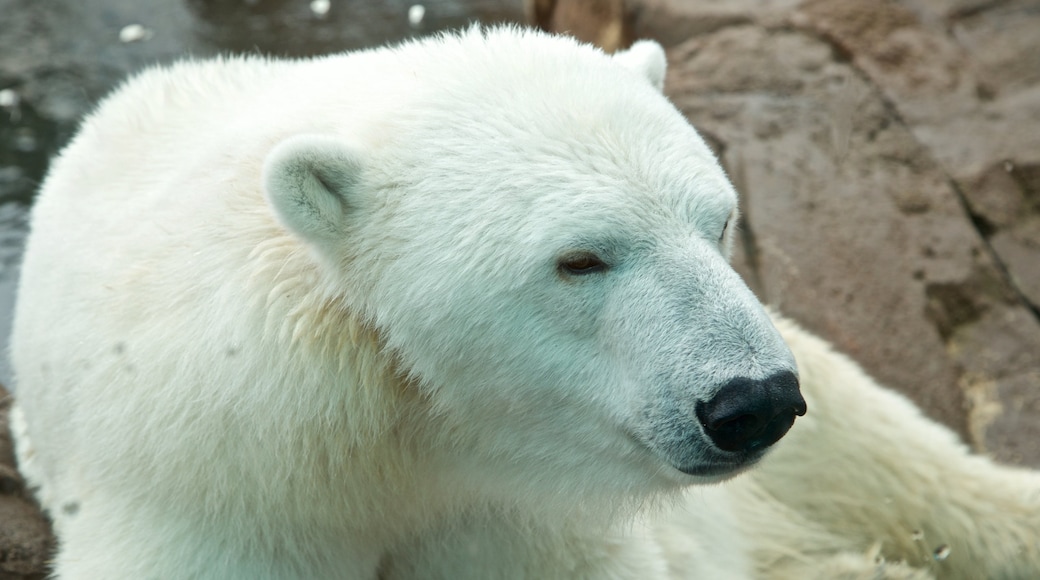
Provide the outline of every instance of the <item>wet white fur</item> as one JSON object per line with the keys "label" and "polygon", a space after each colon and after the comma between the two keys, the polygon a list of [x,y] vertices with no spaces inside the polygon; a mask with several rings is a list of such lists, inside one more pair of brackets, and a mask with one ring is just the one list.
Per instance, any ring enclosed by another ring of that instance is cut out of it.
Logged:
{"label": "wet white fur", "polygon": [[[399,46],[303,61],[240,59],[185,63],[141,74],[104,102],[52,167],[34,212],[12,338],[19,401],[12,415],[21,466],[54,520],[61,541],[55,567],[58,578],[641,578],[1021,578],[1040,568],[1040,478],[969,455],[948,431],[926,419],[903,398],[876,386],[850,362],[781,318],[770,319],[726,262],[737,198],[709,149],[659,92],[664,76],[664,52],[647,42],[612,58],[568,40],[508,29],[474,30]],[[693,406],[734,377],[763,378],[796,365],[810,410],[759,467],[734,479],[689,476],[676,469],[716,465],[719,459],[694,419]],[[557,267],[561,256],[592,250],[610,265],[605,272],[573,277]],[[950,558],[935,564],[928,554],[940,542],[951,546]]]}

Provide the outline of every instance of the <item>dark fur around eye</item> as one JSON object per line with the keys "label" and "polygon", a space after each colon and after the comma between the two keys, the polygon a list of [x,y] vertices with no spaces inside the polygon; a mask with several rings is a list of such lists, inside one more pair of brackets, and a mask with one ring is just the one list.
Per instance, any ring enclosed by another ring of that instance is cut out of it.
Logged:
{"label": "dark fur around eye", "polygon": [[561,273],[573,276],[582,276],[602,272],[607,269],[606,263],[595,254],[590,252],[576,252],[567,255],[561,258],[558,263],[558,268]]}

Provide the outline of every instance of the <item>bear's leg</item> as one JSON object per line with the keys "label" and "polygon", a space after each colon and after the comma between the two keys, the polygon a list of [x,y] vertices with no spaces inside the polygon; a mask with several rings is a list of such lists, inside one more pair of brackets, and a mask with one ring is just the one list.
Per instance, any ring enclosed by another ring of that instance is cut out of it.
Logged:
{"label": "bear's leg", "polygon": [[52,511],[51,489],[45,484],[45,479],[40,471],[36,457],[36,452],[29,437],[27,424],[20,406],[15,402],[10,408],[9,419],[10,430],[13,442],[18,469],[27,482],[29,488],[33,490],[35,497],[45,511]]}
{"label": "bear's leg", "polygon": [[[853,361],[832,351],[827,344],[779,318],[777,324],[798,360],[803,391],[809,410],[757,469],[732,483],[734,508],[755,553],[756,564],[764,577],[784,577],[766,572],[788,562],[824,557],[827,553],[866,553],[874,546],[880,546],[879,560],[904,562],[941,578],[987,579],[1040,577],[1040,473],[999,465],[984,457],[971,454],[951,431],[925,417],[907,398],[877,385]],[[804,522],[789,526],[790,519]]]}

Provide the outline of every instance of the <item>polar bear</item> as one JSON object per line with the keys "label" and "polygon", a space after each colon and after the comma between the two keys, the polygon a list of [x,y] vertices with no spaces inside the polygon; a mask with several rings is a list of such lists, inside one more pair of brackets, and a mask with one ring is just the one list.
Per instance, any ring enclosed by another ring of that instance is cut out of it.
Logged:
{"label": "polar bear", "polygon": [[240,57],[145,71],[103,102],[52,166],[32,215],[12,338],[18,400],[13,416],[20,464],[54,522],[59,541],[53,572],[60,579],[757,578],[1026,578],[1040,570],[1040,476],[970,455],[950,432],[924,418],[906,399],[881,388],[828,346],[763,308],[728,265],[738,198],[710,150],[661,92],[666,60],[661,47],[646,41],[612,57],[567,39],[508,28],[474,29],[386,48],[294,62]]}

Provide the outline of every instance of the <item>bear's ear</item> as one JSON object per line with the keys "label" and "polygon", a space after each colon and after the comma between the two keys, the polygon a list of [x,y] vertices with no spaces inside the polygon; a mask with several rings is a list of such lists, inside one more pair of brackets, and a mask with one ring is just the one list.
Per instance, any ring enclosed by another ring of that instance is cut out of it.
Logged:
{"label": "bear's ear", "polygon": [[647,40],[640,40],[632,45],[628,50],[615,53],[612,58],[619,64],[632,71],[645,77],[657,90],[663,90],[665,74],[667,65],[665,52],[662,46],[655,41]]}
{"label": "bear's ear", "polygon": [[290,138],[277,145],[268,155],[264,163],[262,178],[267,199],[283,225],[305,240],[319,244],[332,242],[342,235],[350,207],[359,185],[359,174],[363,166],[361,156],[354,148],[336,138],[319,135],[302,135]]}

